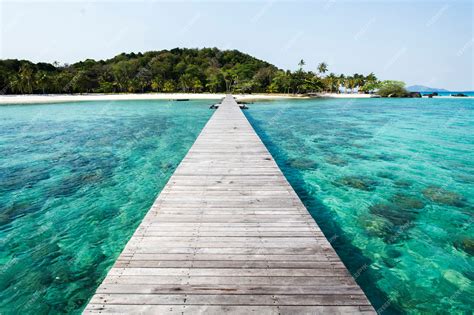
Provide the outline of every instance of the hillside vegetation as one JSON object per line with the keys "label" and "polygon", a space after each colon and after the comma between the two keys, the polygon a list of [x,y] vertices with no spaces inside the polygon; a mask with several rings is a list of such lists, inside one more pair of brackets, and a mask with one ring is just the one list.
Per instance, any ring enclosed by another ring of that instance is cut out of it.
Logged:
{"label": "hillside vegetation", "polygon": [[0,84],[1,94],[108,93],[185,92],[279,93],[337,92],[343,86],[346,92],[352,92],[356,90],[369,91],[376,89],[379,83],[376,77],[372,73],[366,76],[358,74],[350,76],[331,74],[326,75],[327,65],[321,62],[315,71],[304,71],[305,62],[301,60],[297,71],[283,71],[271,64],[236,50],[228,50],[222,51],[216,48],[192,49],[175,48],[171,50],[153,51],[142,53],[123,53],[110,59],[97,61],[90,59],[69,65],[65,64],[33,63],[29,61],[12,59],[0,60]]}

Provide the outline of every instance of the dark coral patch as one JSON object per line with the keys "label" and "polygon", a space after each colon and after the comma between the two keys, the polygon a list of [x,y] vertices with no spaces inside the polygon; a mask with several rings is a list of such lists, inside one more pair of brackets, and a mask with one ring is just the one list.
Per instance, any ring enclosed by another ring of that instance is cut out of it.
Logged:
{"label": "dark coral patch", "polygon": [[413,183],[411,181],[403,180],[398,180],[394,182],[394,185],[397,187],[402,188],[406,188],[410,187]]}
{"label": "dark coral patch", "polygon": [[423,195],[428,199],[436,203],[451,206],[460,207],[464,207],[466,202],[463,196],[455,192],[449,191],[441,187],[437,186],[429,186],[423,190]]}
{"label": "dark coral patch", "polygon": [[394,161],[397,159],[393,156],[385,153],[382,153],[377,155],[376,154],[376,158],[380,160],[387,161]]}
{"label": "dark coral patch", "polygon": [[391,180],[395,179],[395,175],[393,173],[389,172],[378,172],[377,175],[378,177],[386,179],[391,179]]}
{"label": "dark coral patch", "polygon": [[357,189],[367,191],[371,191],[375,190],[376,186],[376,181],[370,178],[361,176],[348,176],[344,177],[339,180],[340,184]]}
{"label": "dark coral patch", "polygon": [[455,241],[454,244],[455,248],[456,248],[459,250],[461,250],[468,254],[472,256],[474,256],[474,238],[465,237],[465,238],[460,239]]}
{"label": "dark coral patch", "polygon": [[287,165],[293,168],[299,169],[302,170],[307,170],[316,169],[318,166],[318,164],[314,161],[310,159],[302,158],[292,158],[287,161]]}
{"label": "dark coral patch", "polygon": [[393,248],[389,249],[385,252],[387,253],[388,257],[393,258],[398,258],[402,256],[402,254],[399,250],[393,249],[391,249]]}
{"label": "dark coral patch", "polygon": [[408,226],[416,218],[417,212],[408,210],[409,209],[404,209],[396,205],[390,203],[384,204],[386,203],[378,203],[370,206],[369,210],[371,213],[384,218],[394,225],[397,226]]}
{"label": "dark coral patch", "polygon": [[414,196],[405,194],[398,193],[393,196],[390,200],[392,203],[399,207],[403,209],[420,209],[424,208],[425,205],[422,200]]}
{"label": "dark coral patch", "polygon": [[396,194],[390,199],[390,203],[378,203],[373,205],[368,209],[371,213],[383,218],[389,222],[391,226],[391,233],[394,233],[387,239],[397,238],[412,226],[412,223],[416,218],[419,212],[425,205],[421,200],[413,196],[404,194]]}
{"label": "dark coral patch", "polygon": [[344,166],[348,164],[348,162],[340,157],[331,155],[332,156],[327,156],[325,159],[327,163],[338,166]]}

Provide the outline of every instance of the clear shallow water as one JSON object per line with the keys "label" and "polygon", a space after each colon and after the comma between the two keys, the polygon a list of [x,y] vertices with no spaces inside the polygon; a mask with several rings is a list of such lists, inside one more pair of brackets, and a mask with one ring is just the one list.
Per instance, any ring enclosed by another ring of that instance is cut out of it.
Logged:
{"label": "clear shallow water", "polygon": [[245,113],[295,189],[341,257],[377,309],[384,313],[457,313],[470,314],[474,308],[474,207],[474,99],[357,99],[353,100],[300,100],[254,103]]}
{"label": "clear shallow water", "polygon": [[208,108],[212,101],[168,102],[160,101],[91,102],[43,105],[0,106],[0,313],[79,313],[88,301],[164,185],[192,144],[212,113]]}

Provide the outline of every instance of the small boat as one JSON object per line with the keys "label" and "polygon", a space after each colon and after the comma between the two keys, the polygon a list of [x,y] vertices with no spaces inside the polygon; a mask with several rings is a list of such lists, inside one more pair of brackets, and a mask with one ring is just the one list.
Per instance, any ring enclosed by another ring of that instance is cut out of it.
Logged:
{"label": "small boat", "polygon": [[173,101],[189,101],[189,99],[176,99]]}

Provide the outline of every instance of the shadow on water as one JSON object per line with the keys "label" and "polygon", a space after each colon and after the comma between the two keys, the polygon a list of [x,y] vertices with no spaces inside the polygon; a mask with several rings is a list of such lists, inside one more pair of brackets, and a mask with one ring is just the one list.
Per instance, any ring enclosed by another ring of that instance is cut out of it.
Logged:
{"label": "shadow on water", "polygon": [[[358,248],[352,245],[350,240],[342,229],[333,219],[328,208],[319,200],[314,195],[310,190],[312,189],[306,185],[301,171],[298,167],[294,167],[295,161],[289,157],[274,143],[266,133],[250,115],[246,112],[246,116],[257,133],[274,158],[276,162],[283,172],[289,182],[321,229],[324,234],[356,281],[364,291],[374,308],[384,314],[399,314],[404,312],[390,303],[390,298],[383,292],[377,288],[376,284],[382,275],[367,271],[370,267],[373,261],[365,256]],[[310,163],[304,159],[304,164]]]}

